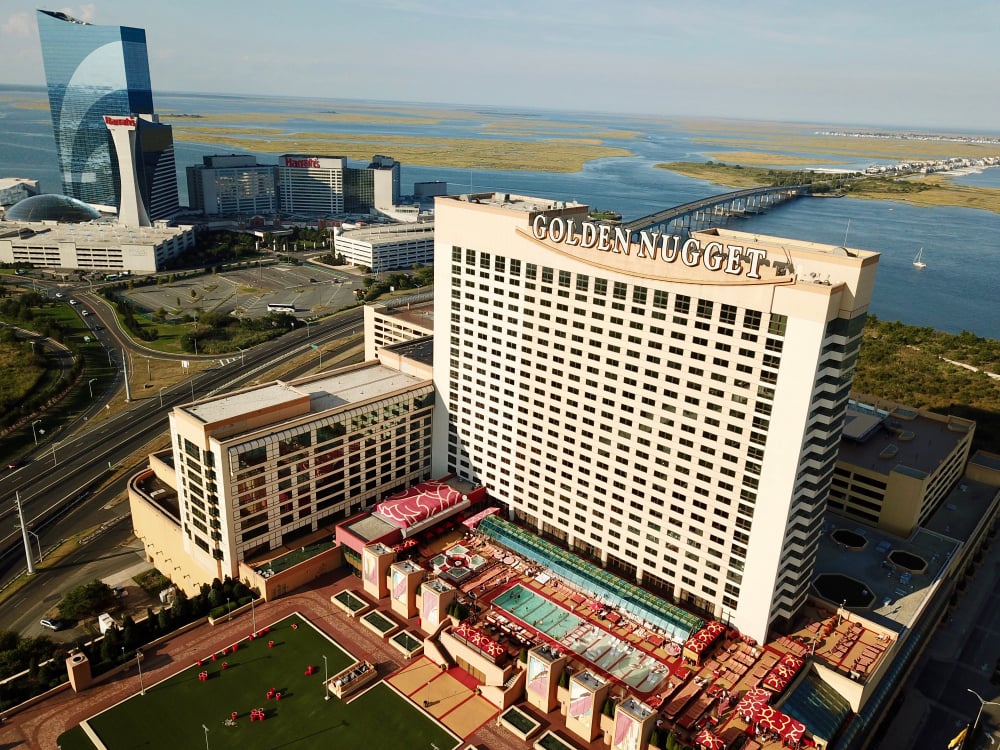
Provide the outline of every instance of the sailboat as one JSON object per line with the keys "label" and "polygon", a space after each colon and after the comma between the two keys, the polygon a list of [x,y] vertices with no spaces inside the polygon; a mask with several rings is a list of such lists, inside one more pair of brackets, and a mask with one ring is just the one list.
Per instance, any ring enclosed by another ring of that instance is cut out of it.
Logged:
{"label": "sailboat", "polygon": [[922,257],[923,251],[922,246],[915,257],[913,261],[913,266],[918,269],[923,269],[927,267],[927,263],[923,261]]}

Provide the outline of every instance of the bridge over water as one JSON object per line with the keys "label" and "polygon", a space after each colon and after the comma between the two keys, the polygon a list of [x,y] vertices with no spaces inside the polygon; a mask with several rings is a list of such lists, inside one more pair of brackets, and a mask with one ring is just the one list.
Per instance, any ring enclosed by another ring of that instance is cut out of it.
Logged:
{"label": "bridge over water", "polygon": [[718,225],[726,225],[731,219],[741,218],[763,212],[772,207],[808,194],[809,185],[751,188],[713,196],[686,203],[626,222],[622,226],[633,232],[655,228],[664,233],[686,234],[691,231]]}

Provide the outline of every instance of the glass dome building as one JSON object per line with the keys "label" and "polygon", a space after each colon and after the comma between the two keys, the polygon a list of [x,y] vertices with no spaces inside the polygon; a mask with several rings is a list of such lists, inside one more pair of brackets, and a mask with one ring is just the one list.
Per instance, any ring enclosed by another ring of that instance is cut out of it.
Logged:
{"label": "glass dome building", "polygon": [[88,204],[69,196],[53,194],[43,194],[25,198],[7,209],[4,220],[11,221],[23,221],[27,222],[50,221],[65,223],[76,223],[85,222],[100,218],[100,213]]}

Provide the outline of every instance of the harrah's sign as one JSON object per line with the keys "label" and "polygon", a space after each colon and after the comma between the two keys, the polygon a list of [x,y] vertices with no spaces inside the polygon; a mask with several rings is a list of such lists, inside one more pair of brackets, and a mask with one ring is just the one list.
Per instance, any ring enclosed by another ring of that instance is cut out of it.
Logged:
{"label": "harrah's sign", "polygon": [[320,163],[319,159],[314,157],[298,158],[286,157],[284,159],[284,164],[286,167],[301,168],[320,168]]}
{"label": "harrah's sign", "polygon": [[538,213],[532,221],[532,236],[536,239],[614,254],[622,254],[669,264],[676,262],[688,267],[702,266],[709,271],[741,276],[751,279],[761,279],[759,271],[761,262],[767,255],[765,250],[721,243],[716,241],[710,242],[703,247],[697,239],[691,238],[683,242],[680,235],[649,231],[638,232],[638,243],[633,244],[630,230],[623,227],[585,222],[559,217],[550,218]]}
{"label": "harrah's sign", "polygon": [[132,117],[118,117],[105,115],[104,120],[107,126],[121,126],[136,127],[136,118]]}

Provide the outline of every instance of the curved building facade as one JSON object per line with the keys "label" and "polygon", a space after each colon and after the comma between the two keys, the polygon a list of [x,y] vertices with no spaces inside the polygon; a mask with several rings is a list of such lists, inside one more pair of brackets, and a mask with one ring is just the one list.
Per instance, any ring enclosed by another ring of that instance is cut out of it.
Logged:
{"label": "curved building facade", "polygon": [[512,520],[616,572],[763,640],[772,624],[790,620],[806,600],[878,258],[875,253],[717,229],[682,237],[652,232],[636,233],[588,221],[586,206],[523,196],[483,194],[438,198],[435,208],[435,292],[450,309],[435,316],[434,379],[440,402],[435,418],[434,475],[450,473],[486,487]]}
{"label": "curved building facade", "polygon": [[[104,119],[105,115],[152,114],[154,110],[144,29],[92,25],[57,11],[39,10],[37,15],[51,114],[64,193],[85,202],[117,209],[121,198],[119,170]],[[151,219],[163,218],[176,210],[176,175],[173,169],[173,145],[168,126],[160,126],[155,138],[137,150],[142,157],[137,164],[144,204],[150,209],[154,203],[165,206],[151,213]],[[173,198],[162,199],[164,192],[172,192]],[[166,171],[157,167],[168,164]]]}

